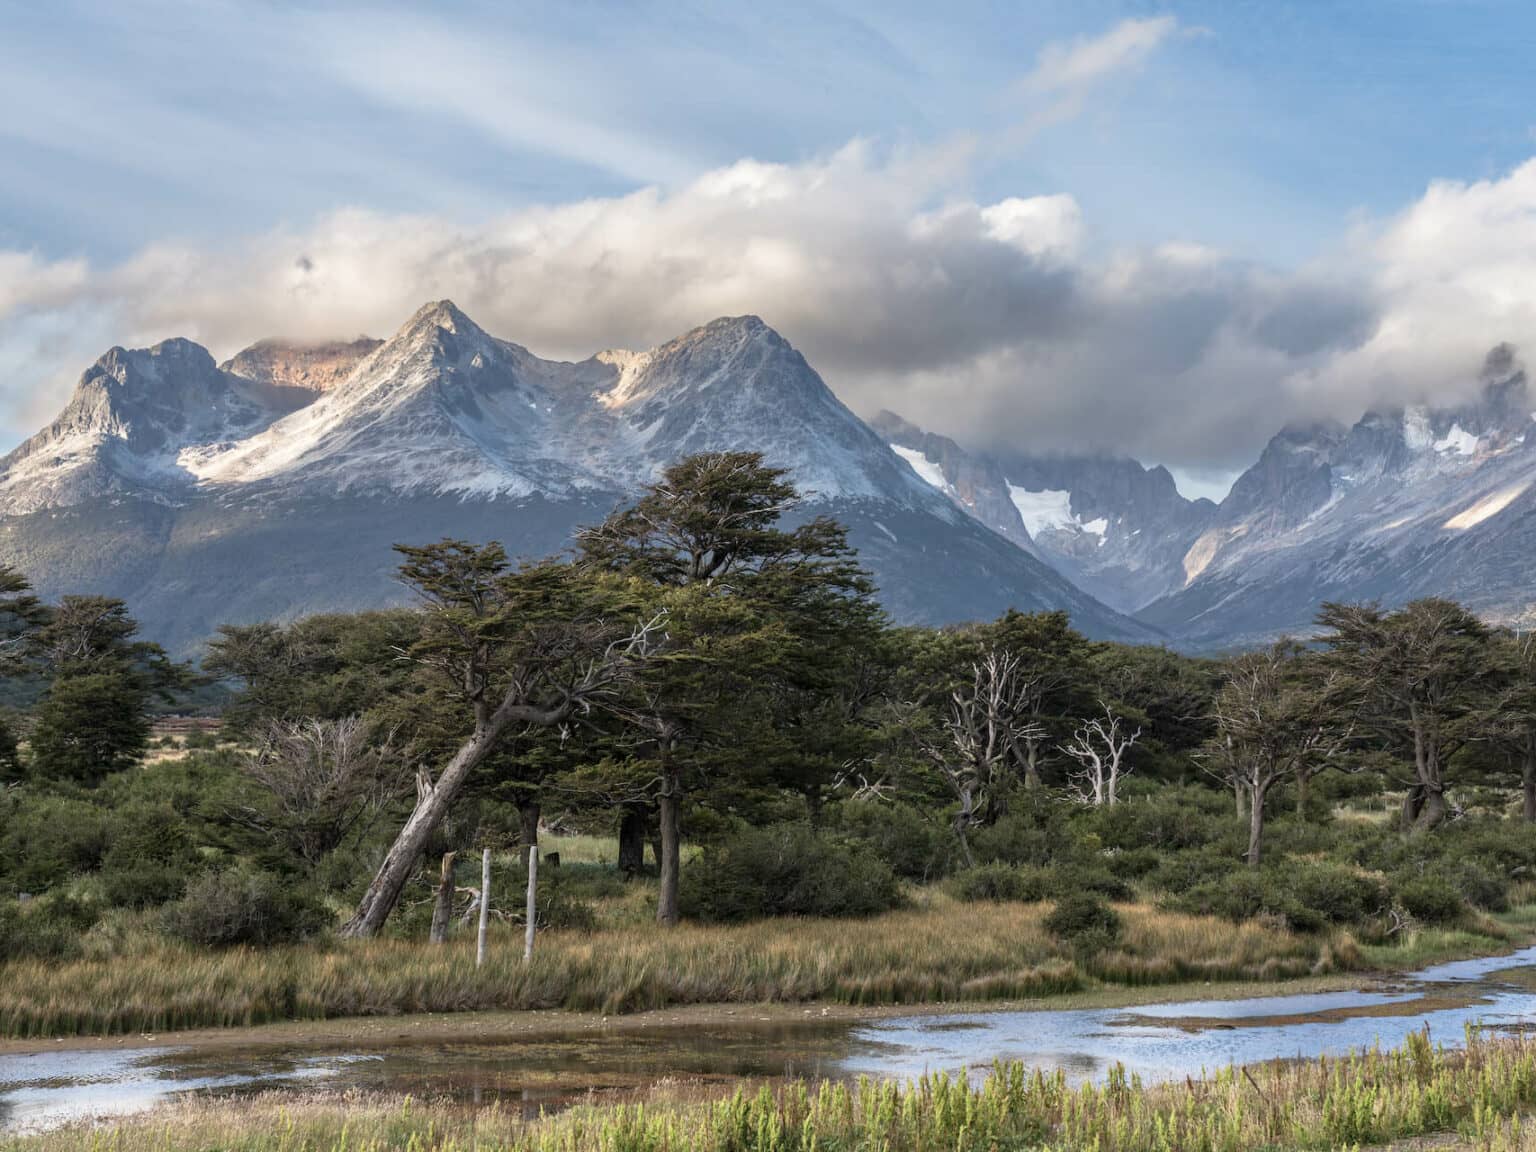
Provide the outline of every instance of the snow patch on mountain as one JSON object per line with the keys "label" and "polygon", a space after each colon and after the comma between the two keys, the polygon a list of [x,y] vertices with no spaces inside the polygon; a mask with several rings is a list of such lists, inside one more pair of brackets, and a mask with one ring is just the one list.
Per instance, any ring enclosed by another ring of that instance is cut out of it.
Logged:
{"label": "snow patch on mountain", "polygon": [[1084,521],[1071,510],[1071,492],[1066,490],[1047,490],[1030,491],[1009,482],[1008,489],[1010,498],[1020,514],[1032,538],[1038,538],[1041,533],[1052,530],[1086,533],[1098,537],[1101,544],[1108,529],[1108,520],[1103,516]]}
{"label": "snow patch on mountain", "polygon": [[1463,429],[1459,422],[1454,422],[1445,437],[1434,442],[1434,448],[1437,452],[1470,457],[1476,453],[1480,441],[1479,437]]}
{"label": "snow patch on mountain", "polygon": [[893,443],[888,446],[912,467],[919,477],[938,490],[949,493],[951,489],[940,466],[929,459],[919,451]]}

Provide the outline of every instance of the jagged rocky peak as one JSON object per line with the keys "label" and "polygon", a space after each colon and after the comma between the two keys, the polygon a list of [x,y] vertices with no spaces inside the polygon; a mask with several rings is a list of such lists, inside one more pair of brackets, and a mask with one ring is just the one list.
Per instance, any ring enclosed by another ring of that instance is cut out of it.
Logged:
{"label": "jagged rocky peak", "polygon": [[221,366],[222,370],[251,381],[277,388],[293,389],[301,393],[322,394],[331,390],[347,377],[365,357],[379,347],[384,341],[362,335],[354,340],[311,343],[294,342],[272,339],[262,340],[241,351]]}
{"label": "jagged rocky peak", "polygon": [[890,410],[882,410],[871,419],[870,424],[922,479],[943,493],[981,522],[1027,550],[1035,551],[1028,529],[1010,494],[1007,479],[995,462],[986,456],[969,453],[950,438],[922,429]]}

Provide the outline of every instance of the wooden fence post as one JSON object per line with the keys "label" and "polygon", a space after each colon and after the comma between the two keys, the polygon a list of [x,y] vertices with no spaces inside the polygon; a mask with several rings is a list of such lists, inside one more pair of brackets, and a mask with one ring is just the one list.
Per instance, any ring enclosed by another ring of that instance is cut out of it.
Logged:
{"label": "wooden fence post", "polygon": [[531,962],[533,953],[536,930],[537,903],[536,898],[536,886],[539,858],[539,848],[535,845],[530,848],[528,858],[528,877],[526,899],[526,918],[524,963]]}
{"label": "wooden fence post", "polygon": [[478,928],[476,966],[481,967],[485,962],[487,947],[487,938],[490,907],[491,877],[491,849],[487,847],[482,850],[482,878]]}

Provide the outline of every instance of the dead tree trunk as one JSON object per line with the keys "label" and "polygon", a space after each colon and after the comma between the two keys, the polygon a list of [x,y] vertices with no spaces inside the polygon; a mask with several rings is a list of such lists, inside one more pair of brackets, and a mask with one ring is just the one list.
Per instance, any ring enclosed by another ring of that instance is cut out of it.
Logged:
{"label": "dead tree trunk", "polygon": [[436,895],[429,939],[432,944],[446,943],[454,896],[454,870],[455,852],[447,852],[442,859],[440,881]]}

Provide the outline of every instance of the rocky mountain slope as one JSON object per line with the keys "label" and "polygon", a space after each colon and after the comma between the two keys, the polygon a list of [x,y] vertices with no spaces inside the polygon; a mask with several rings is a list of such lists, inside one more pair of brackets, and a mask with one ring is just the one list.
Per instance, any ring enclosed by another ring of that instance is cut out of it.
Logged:
{"label": "rocky mountain slope", "polygon": [[1230,646],[1308,628],[1320,601],[1374,599],[1393,604],[1426,594],[1457,597],[1491,620],[1528,626],[1536,616],[1536,590],[1528,575],[1536,547],[1536,439],[1528,381],[1509,348],[1501,347],[1487,357],[1478,401],[1462,407],[1369,413],[1351,427],[1324,425],[1284,431],[1269,443],[1258,462],[1242,475],[1184,559],[1185,586],[1142,610],[1140,618],[1173,632],[1194,647]]}
{"label": "rocky mountain slope", "polygon": [[989,527],[1040,556],[1082,588],[1119,611],[1133,612],[1184,586],[1183,557],[1217,511],[1211,501],[1184,499],[1166,468],[1145,468],[1132,459],[1088,456],[1036,456],[1014,452],[967,452],[950,439],[919,429],[892,413],[882,412],[871,423],[929,483]]}
{"label": "rocky mountain slope", "polygon": [[757,449],[789,471],[808,497],[801,514],[830,514],[843,521],[899,620],[944,622],[991,616],[1007,608],[1065,608],[1091,634],[1145,640],[1156,634],[1098,603],[1049,566],[957,509],[839,402],[799,353],[757,317],[723,318],[648,352],[604,352],[580,363],[551,362],[488,334],[446,300],[423,307],[392,339],[310,348],[263,342],[218,366],[204,349],[180,339],[135,352],[114,348],[85,373],[63,415],[0,462],[0,558],[24,569],[47,595],[88,589],[127,598],[151,635],[180,652],[193,651],[217,624],[399,601],[390,544],[449,536],[502,540],[515,555],[540,556],[566,547],[574,526],[599,519],[675,458],[704,449]]}

